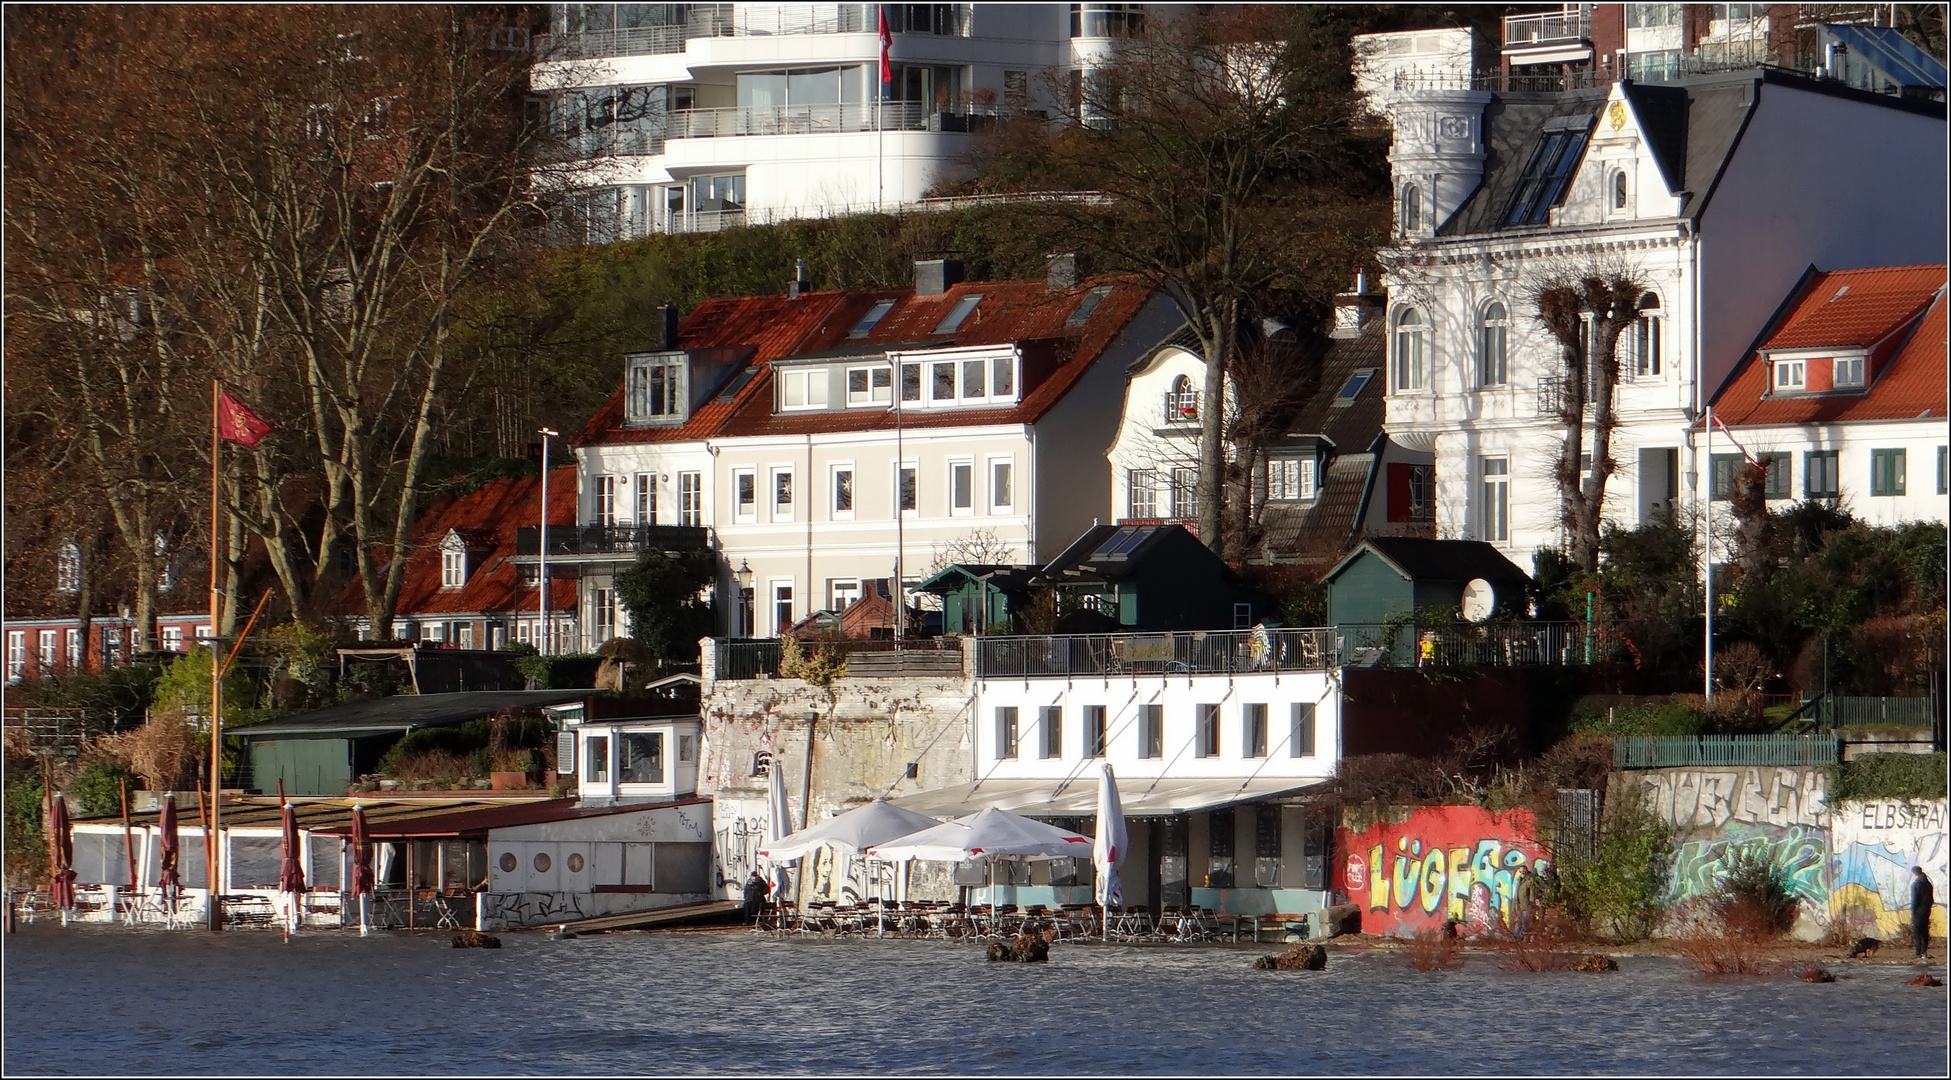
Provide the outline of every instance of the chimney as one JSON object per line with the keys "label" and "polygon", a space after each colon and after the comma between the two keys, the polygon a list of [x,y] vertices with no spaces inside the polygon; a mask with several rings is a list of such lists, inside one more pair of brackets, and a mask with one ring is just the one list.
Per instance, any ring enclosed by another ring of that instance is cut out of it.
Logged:
{"label": "chimney", "polygon": [[1048,255],[1046,285],[1050,291],[1060,291],[1074,288],[1091,275],[1089,254],[1070,252]]}
{"label": "chimney", "polygon": [[1350,339],[1358,337],[1363,327],[1380,315],[1386,298],[1384,293],[1371,290],[1365,271],[1359,271],[1352,291],[1336,295],[1334,324],[1329,336],[1336,339]]}
{"label": "chimney", "polygon": [[667,352],[679,350],[678,337],[679,316],[675,305],[667,304],[660,307],[661,323],[661,350]]}
{"label": "chimney", "polygon": [[808,274],[806,261],[804,258],[796,260],[796,277],[789,285],[788,298],[796,299],[810,291],[810,281]]}
{"label": "chimney", "polygon": [[964,265],[958,260],[941,259],[937,260],[920,260],[915,263],[914,293],[918,297],[942,295],[951,286],[963,281]]}

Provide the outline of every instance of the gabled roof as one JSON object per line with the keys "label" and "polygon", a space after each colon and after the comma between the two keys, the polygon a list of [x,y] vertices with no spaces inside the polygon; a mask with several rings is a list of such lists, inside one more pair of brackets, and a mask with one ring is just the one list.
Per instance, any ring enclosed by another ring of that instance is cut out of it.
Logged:
{"label": "gabled roof", "polygon": [[[520,570],[506,560],[515,553],[516,529],[539,524],[541,479],[538,475],[490,481],[472,493],[438,499],[423,515],[416,528],[396,609],[398,616],[537,611],[539,588],[521,583]],[[550,528],[575,526],[578,475],[574,464],[552,470],[549,515]],[[470,551],[467,580],[460,589],[443,588],[441,546],[451,531],[461,535]],[[573,610],[575,570],[565,564],[561,573],[551,572],[553,609]],[[339,594],[334,610],[345,616],[364,615],[364,592],[356,575]],[[379,637],[389,636],[392,628],[375,628]]]}
{"label": "gabled roof", "polygon": [[351,738],[365,735],[401,732],[416,728],[453,725],[507,711],[532,711],[545,706],[580,701],[596,692],[586,689],[521,691],[475,691],[435,694],[407,694],[348,703],[235,729],[232,734],[245,739],[272,737],[303,738]]}
{"label": "gabled roof", "polygon": [[[1387,330],[1384,318],[1371,317],[1354,338],[1334,339],[1321,358],[1318,388],[1286,425],[1289,436],[1314,436],[1328,439],[1342,452],[1365,451],[1382,430],[1386,389],[1385,368]],[[1342,402],[1339,396],[1356,372],[1371,368],[1373,373],[1358,393]]]}
{"label": "gabled roof", "polygon": [[1036,566],[1007,564],[952,564],[939,571],[915,587],[915,591],[942,594],[958,591],[965,585],[975,583],[987,574],[987,584],[995,590],[1006,593],[1023,593],[1029,590],[1038,570]]}
{"label": "gabled roof", "polygon": [[1173,557],[1210,560],[1222,580],[1237,581],[1239,577],[1179,523],[1096,525],[1086,531],[1040,571],[1039,578],[1051,584],[1061,585],[1073,581],[1117,581],[1134,575],[1146,561],[1175,547],[1181,554]]}
{"label": "gabled roof", "polygon": [[[1785,304],[1772,332],[1737,367],[1712,404],[1717,418],[1731,426],[1932,418],[1947,417],[1946,266],[1937,265],[1813,273]],[[1885,341],[1893,351],[1889,358],[1871,365],[1868,389],[1778,395],[1770,394],[1769,365],[1764,354],[1772,350],[1835,348],[1841,350],[1865,349]]]}
{"label": "gabled roof", "polygon": [[1365,552],[1372,551],[1399,574],[1412,580],[1463,582],[1478,578],[1493,582],[1529,583],[1530,577],[1489,542],[1469,540],[1440,540],[1398,537],[1373,537],[1364,541],[1357,549],[1325,575],[1324,581],[1332,580]]}

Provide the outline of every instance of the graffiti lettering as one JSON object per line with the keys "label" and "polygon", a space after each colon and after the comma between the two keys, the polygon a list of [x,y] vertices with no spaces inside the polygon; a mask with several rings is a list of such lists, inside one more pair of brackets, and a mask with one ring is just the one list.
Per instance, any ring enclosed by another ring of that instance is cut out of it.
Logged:
{"label": "graffiti lettering", "polygon": [[1848,920],[1853,914],[1873,925],[1880,936],[1895,937],[1908,931],[1912,867],[1922,866],[1935,887],[1937,902],[1931,914],[1932,935],[1943,936],[1946,931],[1947,877],[1951,867],[1945,828],[1947,800],[1883,800],[1850,806],[1836,815],[1832,839],[1830,917]]}
{"label": "graffiti lettering", "polygon": [[1550,862],[1535,839],[1535,818],[1523,810],[1499,816],[1474,807],[1422,807],[1411,810],[1402,823],[1379,823],[1359,831],[1343,827],[1338,841],[1349,854],[1338,886],[1357,902],[1364,891],[1378,932],[1409,934],[1454,920],[1478,930],[1514,925],[1527,879],[1546,872]]}
{"label": "graffiti lettering", "polygon": [[1826,801],[1826,773],[1820,768],[1771,767],[1721,770],[1691,769],[1649,770],[1642,774],[1647,805],[1663,819],[1681,828],[1720,828],[1732,823],[1781,827],[1796,826],[1825,829],[1830,822]]}
{"label": "graffiti lettering", "polygon": [[1724,882],[1737,859],[1761,859],[1776,868],[1791,895],[1808,902],[1805,907],[1812,915],[1826,908],[1829,892],[1825,876],[1827,838],[1821,830],[1800,827],[1744,826],[1736,824],[1728,826],[1720,835],[1683,841],[1676,846],[1672,891],[1673,900],[1712,899],[1722,895]]}

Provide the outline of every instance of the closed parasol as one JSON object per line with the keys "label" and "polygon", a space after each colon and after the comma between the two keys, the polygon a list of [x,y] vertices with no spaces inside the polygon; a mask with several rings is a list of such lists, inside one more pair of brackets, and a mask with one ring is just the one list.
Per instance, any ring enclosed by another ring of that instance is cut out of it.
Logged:
{"label": "closed parasol", "polygon": [[303,865],[301,842],[295,811],[288,801],[282,803],[282,857],[279,884],[279,890],[287,896],[290,909],[288,928],[295,929],[301,921],[303,894],[307,891]]}
{"label": "closed parasol", "polygon": [[165,903],[172,912],[175,900],[179,897],[182,888],[178,868],[180,853],[180,843],[177,812],[174,792],[166,793],[159,809],[158,830],[158,842],[160,854],[160,867],[159,882]]}
{"label": "closed parasol", "polygon": [[352,849],[352,863],[350,875],[350,892],[358,898],[360,932],[364,934],[370,932],[370,897],[374,889],[375,881],[372,865],[372,848],[368,838],[363,808],[355,803],[351,813],[348,841]]}
{"label": "closed parasol", "polygon": [[52,797],[50,811],[50,833],[53,845],[53,871],[50,888],[50,898],[53,906],[65,912],[75,908],[76,898],[74,885],[77,875],[72,868],[73,856],[73,842],[72,829],[63,794],[57,792]]}
{"label": "closed parasol", "polygon": [[1127,828],[1112,767],[1106,763],[1102,768],[1098,797],[1093,859],[1096,869],[1095,898],[1103,912],[1105,937],[1108,941],[1110,908],[1122,906],[1120,868],[1126,857],[1128,846]]}

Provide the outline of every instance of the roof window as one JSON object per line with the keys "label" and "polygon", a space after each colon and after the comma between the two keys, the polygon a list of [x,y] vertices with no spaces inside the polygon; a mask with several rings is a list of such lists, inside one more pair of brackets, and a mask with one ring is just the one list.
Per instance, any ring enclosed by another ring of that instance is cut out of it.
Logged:
{"label": "roof window", "polygon": [[1123,526],[1112,534],[1090,557],[1090,561],[1105,560],[1123,560],[1149,536],[1154,528],[1146,526]]}
{"label": "roof window", "polygon": [[936,334],[951,334],[956,332],[962,323],[977,307],[983,299],[983,294],[970,294],[961,297],[933,331]]}
{"label": "roof window", "polygon": [[1364,368],[1353,371],[1336,395],[1332,403],[1332,407],[1344,407],[1351,406],[1378,370],[1374,368]]}
{"label": "roof window", "polygon": [[891,299],[883,299],[874,304],[855,325],[849,333],[849,338],[858,339],[867,337],[875,327],[886,315],[894,305],[895,301]]}
{"label": "roof window", "polygon": [[1066,329],[1074,329],[1083,326],[1089,319],[1096,309],[1112,290],[1112,286],[1097,286],[1088,291],[1067,319],[1065,325]]}
{"label": "roof window", "polygon": [[1550,210],[1560,202],[1568,187],[1571,175],[1581,158],[1593,119],[1589,114],[1555,119],[1547,122],[1533,153],[1525,166],[1504,217],[1506,227],[1547,224]]}

